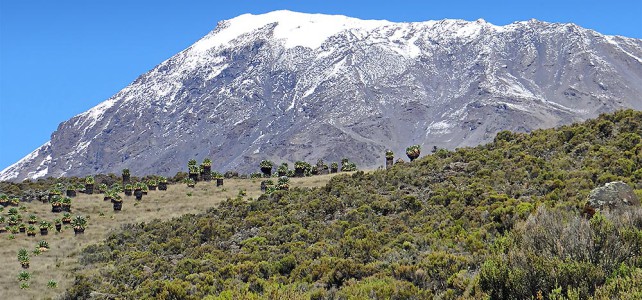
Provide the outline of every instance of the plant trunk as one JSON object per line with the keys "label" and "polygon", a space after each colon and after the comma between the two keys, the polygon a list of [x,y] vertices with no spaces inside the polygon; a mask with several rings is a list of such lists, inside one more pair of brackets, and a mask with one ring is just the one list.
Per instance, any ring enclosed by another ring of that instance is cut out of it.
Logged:
{"label": "plant trunk", "polygon": [[260,169],[264,176],[265,177],[271,177],[272,173],[272,167],[261,167]]}
{"label": "plant trunk", "polygon": [[190,179],[194,180],[194,182],[197,182],[198,180],[199,174],[197,173],[190,173],[189,176]]}
{"label": "plant trunk", "polygon": [[52,206],[52,210],[50,210],[54,213],[58,213],[62,211],[62,207],[60,206]]}
{"label": "plant trunk", "polygon": [[57,232],[60,232],[62,227],[62,224],[60,223],[56,224],[55,223],[55,228]]}
{"label": "plant trunk", "polygon": [[42,227],[40,230],[41,235],[48,235],[48,229],[46,228],[43,229]]}
{"label": "plant trunk", "polygon": [[84,234],[84,230],[86,229],[83,228],[74,228],[74,231],[75,235]]}
{"label": "plant trunk", "polygon": [[75,190],[66,190],[66,193],[67,197],[76,197],[77,194]]}
{"label": "plant trunk", "polygon": [[136,200],[141,200],[143,195],[143,194],[142,190],[135,190],[134,193]]}
{"label": "plant trunk", "polygon": [[217,187],[219,186],[223,186],[223,179],[221,178],[217,178],[216,183],[217,181],[216,185]]}
{"label": "plant trunk", "polygon": [[127,196],[132,196],[132,190],[124,190],[124,194]]}
{"label": "plant trunk", "polygon": [[[164,191],[168,190],[167,189],[167,183],[162,182],[158,184],[158,189]],[[211,177],[210,175],[210,179],[211,181]]]}
{"label": "plant trunk", "polygon": [[267,186],[265,181],[262,181],[260,186],[261,192],[266,192]]}
{"label": "plant trunk", "polygon": [[156,190],[157,188],[157,186],[148,186],[149,190]]}
{"label": "plant trunk", "polygon": [[303,168],[295,168],[295,177],[304,177],[304,173],[305,169]]}
{"label": "plant trunk", "polygon": [[386,169],[390,169],[393,166],[394,162],[394,158],[388,158],[387,156],[386,161]]}
{"label": "plant trunk", "polygon": [[113,210],[116,211],[121,211],[122,209],[122,201],[118,202],[113,202]]}
{"label": "plant trunk", "polygon": [[85,184],[85,193],[90,195],[93,194],[94,190],[94,185],[92,184]]}
{"label": "plant trunk", "polygon": [[127,184],[131,183],[130,176],[131,175],[127,175],[123,174],[122,177],[123,186]]}
{"label": "plant trunk", "polygon": [[203,171],[201,174],[201,176],[203,180],[208,182],[212,180],[211,167],[212,166],[203,166]]}
{"label": "plant trunk", "polygon": [[70,204],[68,205],[63,204],[61,207],[61,211],[67,212],[71,212],[71,206]]}

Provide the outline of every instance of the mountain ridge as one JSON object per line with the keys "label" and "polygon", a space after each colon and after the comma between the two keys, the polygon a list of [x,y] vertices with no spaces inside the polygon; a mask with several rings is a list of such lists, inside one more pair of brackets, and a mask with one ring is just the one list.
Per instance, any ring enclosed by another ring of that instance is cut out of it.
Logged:
{"label": "mountain ridge", "polygon": [[[397,23],[383,20],[365,21],[349,17],[278,11],[261,15],[244,15],[220,22],[216,28],[194,44],[163,62],[99,105],[60,124],[49,142],[0,173],[0,180],[18,180],[37,177],[117,172],[126,167],[141,173],[171,174],[183,169],[187,159],[211,157],[217,170],[255,171],[260,159],[286,161],[322,159],[336,161],[345,156],[365,167],[376,167],[387,147],[400,154],[410,144],[451,148],[474,145],[492,138],[496,132],[507,129],[522,131],[565,124],[624,107],[642,109],[638,95],[642,92],[642,40],[600,34],[573,24],[548,23],[532,20],[497,26],[484,21],[445,20],[407,23]],[[310,38],[315,29],[324,33]]]}

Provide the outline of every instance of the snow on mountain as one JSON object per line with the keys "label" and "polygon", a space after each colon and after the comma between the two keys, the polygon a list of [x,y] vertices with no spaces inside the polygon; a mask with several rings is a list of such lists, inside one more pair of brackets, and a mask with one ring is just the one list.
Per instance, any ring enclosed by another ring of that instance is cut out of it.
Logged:
{"label": "snow on mountain", "polygon": [[183,169],[189,159],[212,158],[215,170],[253,172],[262,158],[282,162],[325,160],[331,162],[347,157],[368,169],[383,164],[383,150],[390,149],[402,157],[406,146],[419,143],[426,150],[434,146],[451,148],[478,144],[492,139],[495,133],[505,129],[523,131],[554,126],[593,117],[600,113],[626,107],[642,109],[642,40],[605,35],[570,24],[549,23],[533,20],[497,26],[480,19],[476,21],[451,20],[399,23],[382,20],[361,20],[349,17],[276,11],[261,15],[246,14],[219,23],[215,29],[193,45],[160,64],[101,104],[60,124],[48,143],[0,173],[0,180],[19,180],[44,176],[76,175],[115,172],[127,167],[135,174],[154,174],[172,175]]}

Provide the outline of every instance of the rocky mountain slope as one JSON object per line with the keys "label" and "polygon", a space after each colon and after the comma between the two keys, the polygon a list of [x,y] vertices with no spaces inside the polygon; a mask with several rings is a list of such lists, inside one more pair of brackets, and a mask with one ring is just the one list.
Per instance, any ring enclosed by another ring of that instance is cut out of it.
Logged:
{"label": "rocky mountain slope", "polygon": [[420,144],[426,152],[434,146],[452,148],[477,144],[492,139],[499,130],[527,131],[573,122],[624,107],[642,110],[642,40],[602,34],[570,24],[547,23],[533,20],[498,27],[484,21],[447,20],[407,23],[355,19],[348,17],[277,11],[262,15],[244,15],[218,23],[217,28],[190,47],[165,61],[101,104],[60,124],[47,143],[0,173],[0,180],[18,180],[48,176],[67,176],[114,172],[129,167],[134,174],[172,174],[185,169],[186,160],[210,157],[215,170],[257,171],[259,160],[270,159],[276,162],[323,159],[331,162],[346,157],[365,169],[383,165],[383,150],[390,148],[400,157],[407,145]]}

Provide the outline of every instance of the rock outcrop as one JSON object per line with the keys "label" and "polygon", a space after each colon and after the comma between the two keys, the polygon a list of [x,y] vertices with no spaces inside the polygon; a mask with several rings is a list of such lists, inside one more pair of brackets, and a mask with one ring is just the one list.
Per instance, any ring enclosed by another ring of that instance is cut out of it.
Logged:
{"label": "rock outcrop", "polygon": [[640,206],[640,201],[630,186],[621,181],[607,183],[603,186],[594,189],[589,193],[587,206],[588,206],[594,209],[602,209],[606,208],[611,209],[618,209],[629,206]]}

